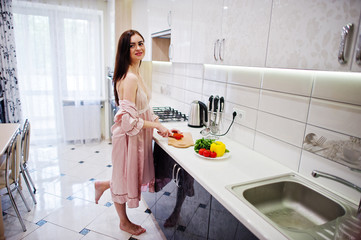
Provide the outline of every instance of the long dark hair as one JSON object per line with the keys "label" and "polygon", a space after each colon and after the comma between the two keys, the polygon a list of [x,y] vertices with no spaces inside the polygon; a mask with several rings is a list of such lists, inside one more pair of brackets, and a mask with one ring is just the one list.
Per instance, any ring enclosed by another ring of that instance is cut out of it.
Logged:
{"label": "long dark hair", "polygon": [[119,81],[124,77],[125,77],[129,68],[130,63],[131,65],[130,58],[130,41],[132,36],[136,34],[140,36],[143,40],[144,42],[144,38],[138,31],[134,30],[126,30],[120,37],[118,43],[117,52],[115,62],[114,72],[113,79],[113,84],[115,100],[116,105],[120,104],[119,103],[119,98],[116,87],[118,81]]}

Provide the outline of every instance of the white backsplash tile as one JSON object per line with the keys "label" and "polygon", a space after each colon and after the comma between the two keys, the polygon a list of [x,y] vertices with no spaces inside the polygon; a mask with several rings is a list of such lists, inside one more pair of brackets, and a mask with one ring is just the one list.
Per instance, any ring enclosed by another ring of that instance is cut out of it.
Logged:
{"label": "white backsplash tile", "polygon": [[361,106],[340,103],[316,99],[312,99],[311,102],[308,123],[313,125],[335,131],[357,137],[361,138],[361,129],[360,125],[361,121]]}
{"label": "white backsplash tile", "polygon": [[311,71],[296,70],[278,69],[265,69],[263,79],[262,88],[265,89],[288,93],[307,96],[311,95],[312,86],[313,78],[313,72]]}
{"label": "white backsplash tile", "polygon": [[159,83],[159,72],[157,72],[153,71],[152,74],[152,84],[155,83]]}
{"label": "white backsplash tile", "polygon": [[153,60],[152,65],[152,69],[153,73],[156,72],[160,72],[167,73],[171,74],[173,70],[172,65],[172,63],[168,62],[154,62]]}
{"label": "white backsplash tile", "polygon": [[361,73],[329,72],[317,72],[315,75],[314,89],[313,90],[312,96],[318,98],[332,100],[352,104],[361,105]]}
{"label": "white backsplash tile", "polygon": [[186,82],[187,77],[186,76],[178,75],[173,75],[172,84],[172,86],[174,86],[178,88],[184,89],[185,88]]}
{"label": "white backsplash tile", "polygon": [[239,85],[252,87],[256,88],[260,88],[262,80],[263,72],[262,68],[257,68],[237,67],[229,67],[228,74],[228,83],[231,83]]}
{"label": "white backsplash tile", "polygon": [[181,102],[183,102],[185,97],[185,91],[182,91],[184,90],[176,87],[170,86],[168,87],[170,90],[170,94],[171,98],[173,98]]}
{"label": "white backsplash tile", "polygon": [[310,173],[314,170],[318,170],[324,172],[335,175],[344,179],[356,185],[361,186],[361,182],[360,173],[355,172],[348,169],[348,168],[319,156],[313,154],[306,151],[302,151],[302,155],[301,159],[299,173],[311,179],[321,185],[351,200],[354,204],[358,204],[360,200],[360,193],[353,189],[335,181],[320,177],[318,178],[313,178]]}
{"label": "white backsplash tile", "polygon": [[166,73],[158,72],[157,74],[153,75],[152,80],[162,84],[168,84],[173,82],[173,75],[168,73]]}
{"label": "white backsplash tile", "polygon": [[260,100],[259,109],[266,112],[303,122],[306,122],[307,118],[308,111],[310,98],[308,97],[282,93],[264,90],[262,90]]}
{"label": "white backsplash tile", "polygon": [[298,147],[302,147],[303,138],[305,129],[305,124],[300,122],[289,119],[271,114],[259,111],[258,114],[257,125],[256,130],[263,133],[283,141],[289,143]]}
{"label": "white backsplash tile", "polygon": [[236,123],[234,123],[230,131],[227,135],[227,137],[229,137],[235,141],[244,145],[249,148],[253,149],[255,134],[255,130],[247,127],[245,127]]}
{"label": "white backsplash tile", "polygon": [[222,82],[226,82],[227,80],[228,72],[228,68],[224,66],[212,65],[205,65],[204,68],[204,79],[217,81]]}
{"label": "white backsplash tile", "polygon": [[208,99],[211,95],[216,96],[216,95],[223,96],[224,96],[226,100],[226,84],[219,82],[204,80],[203,85],[203,95]]}
{"label": "white backsplash tile", "polygon": [[260,91],[259,89],[247,87],[239,86],[235,85],[227,84],[227,91],[226,95],[227,97],[227,101],[240,105],[246,106],[249,107],[256,109],[258,108],[259,99]]}
{"label": "white backsplash tile", "polygon": [[153,82],[152,85],[152,92],[155,92],[160,94],[161,92],[162,86],[163,85],[157,82]]}
{"label": "white backsplash tile", "polygon": [[187,104],[183,102],[179,102],[177,106],[176,104],[176,110],[177,108],[179,112],[180,111],[183,115],[184,114],[188,115],[189,113],[190,105]]}
{"label": "white backsplash tile", "polygon": [[185,86],[185,90],[190,91],[196,92],[197,93],[202,94],[203,84],[203,80],[199,78],[187,77],[186,76]]}
{"label": "white backsplash tile", "polygon": [[206,103],[207,108],[208,106],[209,100],[209,96],[207,95],[201,94],[202,96],[201,100],[205,105]]}
{"label": "white backsplash tile", "polygon": [[295,171],[298,171],[299,161],[300,161],[301,149],[281,141],[258,132],[256,132],[254,150],[261,153],[270,158],[286,166]]}
{"label": "white backsplash tile", "polygon": [[180,75],[185,76],[186,74],[186,64],[184,63],[174,63],[172,64],[173,68],[173,74],[176,75]]}
{"label": "white backsplash tile", "polygon": [[202,64],[187,64],[186,75],[190,77],[198,78],[203,79],[204,67]]}
{"label": "white backsplash tile", "polygon": [[202,94],[193,92],[192,91],[184,90],[185,94],[184,99],[185,103],[190,104],[192,101],[197,100],[202,100]]}
{"label": "white backsplash tile", "polygon": [[167,106],[171,107],[180,111],[184,108],[184,102],[182,101],[180,101],[174,98],[169,98],[169,97],[167,98],[162,98],[162,104],[163,106]]}
{"label": "white backsplash tile", "polygon": [[174,101],[167,96],[160,93],[154,92],[152,92],[151,104],[153,108],[154,107],[171,106],[170,103]]}

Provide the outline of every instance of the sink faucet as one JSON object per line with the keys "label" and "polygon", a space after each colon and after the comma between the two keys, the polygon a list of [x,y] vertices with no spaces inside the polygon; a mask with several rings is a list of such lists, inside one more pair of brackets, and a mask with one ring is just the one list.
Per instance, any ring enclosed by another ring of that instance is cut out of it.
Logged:
{"label": "sink faucet", "polygon": [[[353,188],[357,190],[357,191],[361,193],[361,187],[358,186],[344,179],[331,174],[330,174],[315,170],[313,170],[311,174],[312,174],[312,176],[316,178],[318,177],[322,177],[330,179],[338,182]],[[357,218],[360,219],[361,219],[361,198],[360,201],[357,212]]]}

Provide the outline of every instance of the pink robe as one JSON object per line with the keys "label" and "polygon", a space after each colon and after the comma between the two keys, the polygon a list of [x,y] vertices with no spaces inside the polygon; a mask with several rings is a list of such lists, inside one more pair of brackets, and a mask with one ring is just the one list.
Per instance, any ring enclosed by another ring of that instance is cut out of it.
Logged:
{"label": "pink robe", "polygon": [[138,86],[135,103],[127,100],[119,100],[119,109],[114,119],[115,124],[111,127],[112,135],[112,161],[113,167],[110,185],[112,200],[120,204],[127,203],[128,207],[133,208],[138,207],[141,199],[141,189],[145,190],[148,185],[150,192],[154,192],[154,168],[152,146],[153,128],[142,128],[145,120],[150,121],[154,121],[158,118],[153,112],[149,105],[147,94]]}

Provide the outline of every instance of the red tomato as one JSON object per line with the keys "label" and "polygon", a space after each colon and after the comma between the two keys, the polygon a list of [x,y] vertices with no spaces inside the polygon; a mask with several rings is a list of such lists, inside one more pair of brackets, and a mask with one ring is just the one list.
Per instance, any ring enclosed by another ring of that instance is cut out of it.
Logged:
{"label": "red tomato", "polygon": [[203,155],[203,156],[208,157],[210,157],[211,151],[209,150],[204,150]]}
{"label": "red tomato", "polygon": [[215,152],[211,152],[210,155],[211,158],[216,158],[217,157],[217,153]]}
{"label": "red tomato", "polygon": [[177,133],[173,133],[173,137],[178,140],[182,139],[184,136],[181,134]]}
{"label": "red tomato", "polygon": [[203,154],[206,149],[205,148],[201,148],[201,150],[200,148],[198,153],[201,155],[203,155]]}

